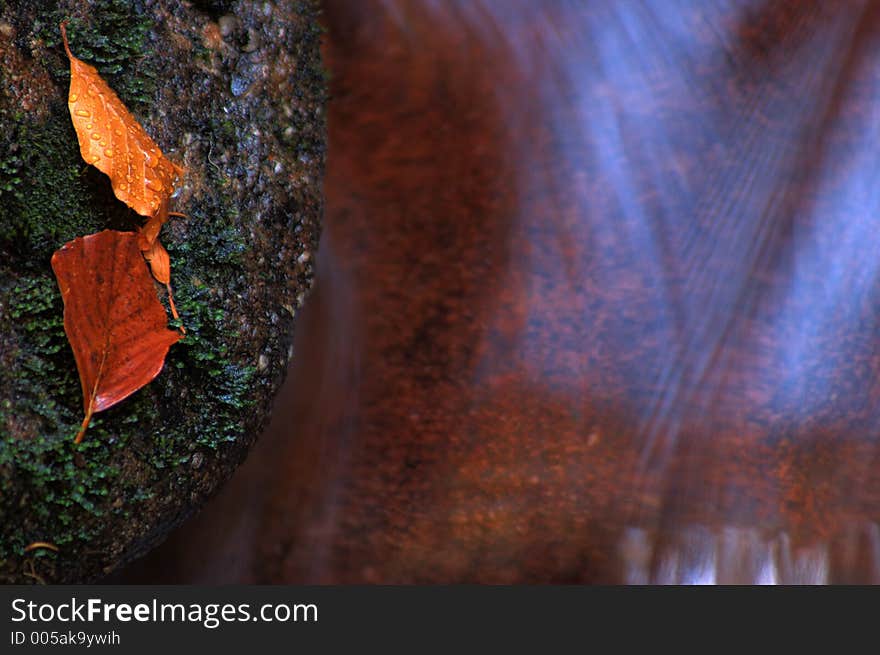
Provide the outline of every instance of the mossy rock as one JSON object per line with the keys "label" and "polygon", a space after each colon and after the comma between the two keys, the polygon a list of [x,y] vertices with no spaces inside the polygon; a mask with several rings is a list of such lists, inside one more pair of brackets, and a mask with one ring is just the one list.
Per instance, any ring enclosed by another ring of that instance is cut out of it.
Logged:
{"label": "mossy rock", "polygon": [[[187,2],[170,0],[0,1],[0,582],[91,582],[147,550],[203,503],[240,463],[265,422],[291,355],[292,322],[312,282],[312,262],[320,228],[326,78],[321,64],[317,1]],[[95,66],[169,158],[187,170],[171,209],[187,214],[163,227],[162,239],[171,256],[174,297],[188,334],[172,347],[159,377],[119,405],[95,416],[82,444],[72,443],[82,418],[82,395],[74,359],[63,330],[61,297],[49,263],[52,253],[70,239],[106,229],[134,230],[143,220],[114,198],[108,178],[82,161],[66,103],[69,70],[58,27],[66,19],[73,54]],[[36,540],[54,543],[60,551],[24,549]]]}

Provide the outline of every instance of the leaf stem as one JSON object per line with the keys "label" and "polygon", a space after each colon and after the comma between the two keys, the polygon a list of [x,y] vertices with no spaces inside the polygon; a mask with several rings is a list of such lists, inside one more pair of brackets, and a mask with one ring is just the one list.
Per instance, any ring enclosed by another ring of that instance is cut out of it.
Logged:
{"label": "leaf stem", "polygon": [[67,54],[69,58],[73,58],[72,52],[69,47],[67,35],[66,31],[67,19],[60,24],[60,28],[62,35],[64,47]]}
{"label": "leaf stem", "polygon": [[[173,299],[173,295],[170,283],[165,284],[167,291],[168,295],[168,299],[171,312],[174,319],[179,321],[180,317],[177,310]],[[186,334],[186,330],[182,323],[179,327],[180,332],[184,335]]]}
{"label": "leaf stem", "polygon": [[105,347],[100,366],[97,373],[94,386],[89,399],[89,403],[80,430],[74,440],[74,444],[79,444],[82,440],[87,429],[94,411],[95,398],[97,397],[98,388],[102,378],[104,366],[106,362],[108,346],[105,342]]}
{"label": "leaf stem", "polygon": [[82,423],[79,431],[74,440],[74,444],[79,444],[82,440],[90,422],[93,412],[93,403],[90,402],[89,408]]}

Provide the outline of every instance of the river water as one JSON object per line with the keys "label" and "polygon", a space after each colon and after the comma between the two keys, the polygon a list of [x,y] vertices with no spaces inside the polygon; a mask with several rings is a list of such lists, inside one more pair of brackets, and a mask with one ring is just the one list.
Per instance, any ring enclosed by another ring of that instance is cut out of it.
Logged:
{"label": "river water", "polygon": [[878,322],[880,318],[880,147],[880,3],[748,0],[539,1],[535,0],[328,0],[326,58],[332,72],[325,229],[318,257],[318,284],[299,320],[293,362],[268,432],[224,491],[159,549],[121,575],[120,582],[291,583],[376,582],[880,582],[880,439]]}

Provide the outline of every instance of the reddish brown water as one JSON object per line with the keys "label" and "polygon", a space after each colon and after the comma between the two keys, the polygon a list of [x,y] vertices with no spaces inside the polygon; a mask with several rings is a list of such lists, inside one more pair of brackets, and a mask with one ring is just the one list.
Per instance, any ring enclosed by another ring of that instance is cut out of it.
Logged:
{"label": "reddish brown water", "polygon": [[219,498],[121,578],[131,582],[880,582],[880,469],[876,468],[880,435],[880,284],[880,147],[880,2],[800,0],[676,0],[553,2],[530,0],[327,0],[327,65],[333,71],[326,225],[318,261],[319,283],[299,321],[295,357],[270,429]]}

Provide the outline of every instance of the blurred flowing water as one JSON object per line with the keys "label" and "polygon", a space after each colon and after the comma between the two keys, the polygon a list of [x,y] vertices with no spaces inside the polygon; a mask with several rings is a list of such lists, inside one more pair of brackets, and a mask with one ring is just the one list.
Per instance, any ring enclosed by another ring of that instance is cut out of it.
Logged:
{"label": "blurred flowing water", "polygon": [[878,374],[880,150],[880,1],[644,0],[640,2],[504,0],[326,0],[327,66],[332,70],[326,225],[318,261],[318,284],[299,321],[293,362],[270,429],[221,495],[152,554],[115,579],[134,582],[465,582],[804,583],[880,581],[880,423]]}

